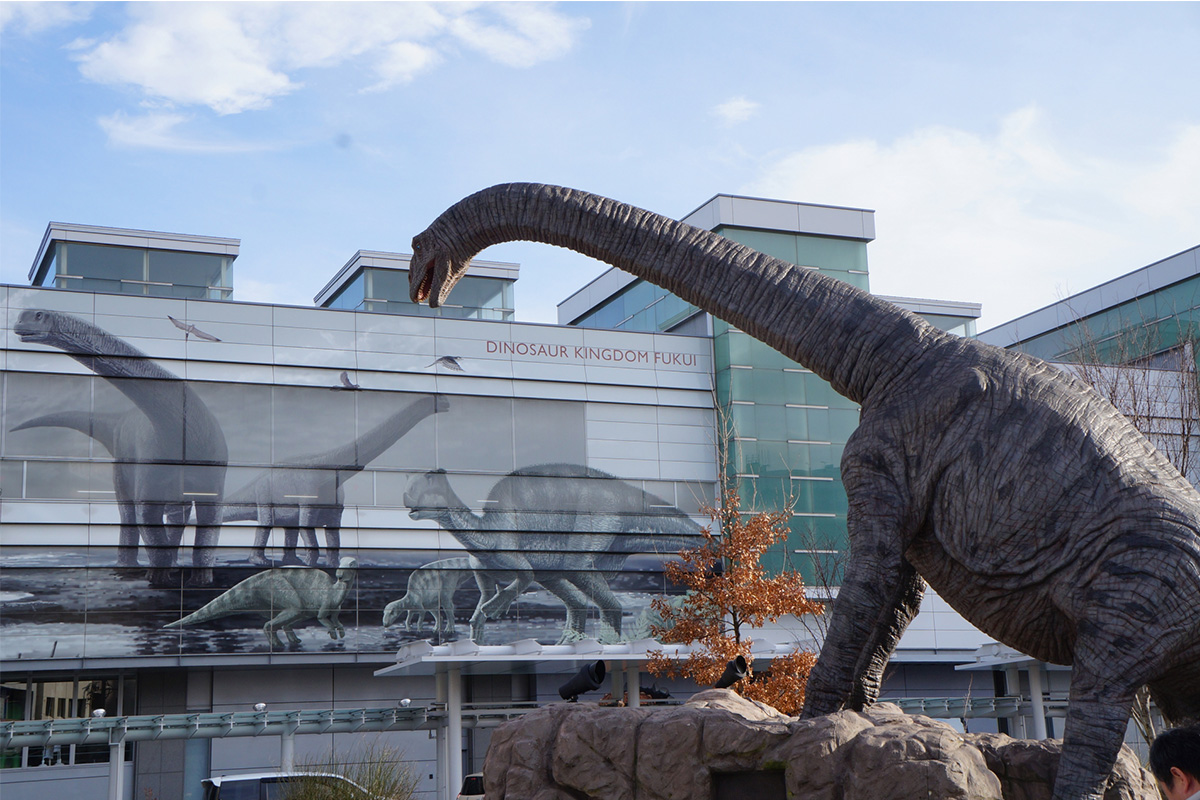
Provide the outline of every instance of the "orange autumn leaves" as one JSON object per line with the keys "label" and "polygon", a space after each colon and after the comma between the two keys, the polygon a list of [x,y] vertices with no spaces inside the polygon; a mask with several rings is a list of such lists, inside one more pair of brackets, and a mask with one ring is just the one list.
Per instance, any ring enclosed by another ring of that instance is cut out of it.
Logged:
{"label": "orange autumn leaves", "polygon": [[[749,630],[788,615],[821,614],[824,606],[806,598],[801,575],[788,571],[772,578],[766,575],[761,558],[774,543],[787,539],[787,513],[761,513],[742,518],[738,494],[729,492],[722,508],[705,509],[715,524],[705,529],[703,545],[680,552],[680,561],[667,563],[665,570],[668,580],[688,590],[682,599],[657,598],[651,605],[662,616],[662,625],[652,625],[652,634],[664,643],[699,644],[686,660],[678,661],[659,651],[651,653],[647,666],[651,674],[690,678],[700,685],[712,685],[720,677],[728,661],[741,654],[751,663]],[[751,675],[731,687],[745,697],[766,703],[785,713],[794,714],[802,708],[807,677],[817,658],[812,652],[798,650],[788,655],[774,657],[768,670],[756,674],[751,665]]]}

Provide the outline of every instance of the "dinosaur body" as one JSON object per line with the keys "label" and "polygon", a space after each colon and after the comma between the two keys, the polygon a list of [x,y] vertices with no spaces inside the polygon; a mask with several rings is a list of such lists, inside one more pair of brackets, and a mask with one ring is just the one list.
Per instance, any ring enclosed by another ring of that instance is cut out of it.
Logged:
{"label": "dinosaur body", "polygon": [[298,567],[275,568],[258,573],[240,582],[193,613],[163,627],[179,628],[237,614],[252,613],[264,615],[268,618],[264,631],[270,643],[277,648],[284,646],[276,631],[281,629],[293,645],[300,641],[293,628],[297,623],[314,618],[328,630],[331,639],[345,638],[345,629],[338,619],[341,607],[355,580],[358,564],[354,558],[346,557],[340,561],[335,578],[318,569]]}
{"label": "dinosaur body", "polygon": [[22,311],[13,329],[22,341],[56,347],[111,383],[136,405],[141,415],[128,414],[112,427],[109,449],[115,459],[114,480],[122,520],[118,565],[136,566],[136,530],[149,553],[151,585],[167,585],[189,509],[194,509],[197,521],[191,583],[210,586],[219,532],[217,511],[223,492],[228,453],[225,437],[215,417],[187,382],[154,363],[146,354],[82,319],[52,310],[30,309]]}
{"label": "dinosaur body", "polygon": [[1200,494],[1113,407],[1076,379],[1036,359],[946,334],[901,309],[834,279],[751,250],[719,235],[594,195],[556,187],[517,183],[488,189],[457,203],[415,239],[410,284],[413,300],[441,304],[478,250],[508,240],[531,240],[568,247],[649,280],[756,337],[828,380],[838,392],[862,405],[861,424],[845,447],[841,470],[849,501],[850,558],[817,666],[809,677],[804,716],[861,708],[877,699],[884,667],[906,626],[918,611],[926,580],[962,615],[990,636],[1043,660],[1074,665],[1064,747],[1055,785],[1054,800],[1099,800],[1126,728],[1133,695],[1145,683],[1166,716],[1179,722],[1200,714]]}
{"label": "dinosaur body", "polygon": [[599,607],[603,622],[619,636],[622,607],[606,583],[631,554],[646,552],[668,554],[696,544],[700,526],[659,498],[599,470],[572,464],[548,464],[519,469],[498,481],[490,491],[483,515],[475,515],[453,491],[443,470],[413,477],[403,497],[413,519],[433,519],[453,534],[479,562],[488,578],[509,582],[491,597],[483,592],[472,618],[472,637],[480,641],[484,619],[500,617],[531,583],[536,582],[563,601],[568,613],[563,642],[583,637],[588,603]]}
{"label": "dinosaur body", "polygon": [[388,627],[397,621],[401,612],[406,612],[404,631],[410,631],[414,620],[419,631],[425,615],[429,614],[433,619],[433,632],[455,633],[454,608],[453,595],[465,580],[474,577],[485,601],[496,593],[495,582],[486,576],[481,563],[474,556],[439,560],[425,565],[413,571],[409,576],[405,596],[390,603],[384,608],[383,625]]}
{"label": "dinosaur body", "polygon": [[315,528],[324,528],[329,565],[336,564],[339,556],[341,519],[344,508],[344,483],[387,450],[425,418],[448,409],[448,401],[441,395],[418,398],[348,444],[314,455],[273,466],[253,478],[250,483],[228,496],[220,511],[221,522],[252,520],[258,523],[251,561],[262,566],[269,563],[264,552],[272,527],[285,527],[284,563],[297,562],[295,550],[299,535],[304,535],[307,551],[306,564],[314,567],[319,557]]}

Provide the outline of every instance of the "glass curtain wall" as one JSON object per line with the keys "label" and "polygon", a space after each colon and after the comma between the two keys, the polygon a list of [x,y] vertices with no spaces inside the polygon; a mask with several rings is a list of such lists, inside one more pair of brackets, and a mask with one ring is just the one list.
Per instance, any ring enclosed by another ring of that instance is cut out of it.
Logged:
{"label": "glass curtain wall", "polygon": [[231,257],[217,255],[70,242],[56,242],[52,249],[46,281],[61,289],[196,299],[230,299],[232,292]]}

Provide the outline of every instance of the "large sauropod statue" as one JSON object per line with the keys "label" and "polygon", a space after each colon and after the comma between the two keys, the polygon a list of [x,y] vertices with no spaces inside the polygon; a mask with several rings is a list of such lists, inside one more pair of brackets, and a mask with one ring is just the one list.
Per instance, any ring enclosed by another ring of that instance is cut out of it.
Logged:
{"label": "large sauropod statue", "polygon": [[500,241],[529,240],[567,247],[629,271],[729,322],[811,369],[862,407],[861,424],[845,447],[841,471],[849,499],[850,557],[820,658],[808,681],[805,717],[868,705],[877,698],[883,668],[920,603],[926,581],[968,620],[996,639],[1044,661],[1073,665],[1064,747],[1055,786],[1055,800],[1099,800],[1127,726],[1133,695],[1145,683],[1165,716],[1177,721],[1200,715],[1200,494],[1122,415],[1085,385],[1043,361],[941,332],[911,314],[842,282],[762,254],[718,235],[621,203],[569,188],[511,183],[484,190],[455,204],[414,239],[410,289],[413,301],[441,305],[476,253]]}

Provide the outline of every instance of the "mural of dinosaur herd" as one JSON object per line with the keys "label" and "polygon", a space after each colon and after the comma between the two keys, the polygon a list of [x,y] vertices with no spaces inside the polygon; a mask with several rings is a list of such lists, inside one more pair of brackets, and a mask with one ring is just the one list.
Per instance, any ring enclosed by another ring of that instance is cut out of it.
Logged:
{"label": "mural of dinosaur herd", "polygon": [[[292,627],[315,618],[335,641],[347,635],[337,617],[360,572],[357,559],[340,555],[346,482],[431,416],[450,410],[453,400],[443,395],[419,395],[349,442],[305,456],[276,460],[234,491],[226,490],[229,449],[221,423],[192,386],[125,341],[74,315],[49,309],[25,309],[12,328],[22,342],[58,348],[120,391],[135,407],[124,412],[58,411],[24,419],[9,429],[68,428],[90,437],[112,456],[112,482],[120,520],[116,566],[140,569],[139,551],[149,563],[144,576],[153,588],[179,586],[178,559],[187,526],[194,526],[195,540],[186,585],[198,589],[211,586],[223,524],[245,520],[256,524],[250,564],[266,567],[166,627],[200,626],[219,617],[254,613],[268,617],[263,629],[272,648],[282,648],[281,630],[293,647],[301,643]],[[444,469],[413,475],[402,497],[412,520],[432,520],[460,543],[467,555],[433,561],[410,572],[404,596],[384,608],[383,625],[395,625],[404,613],[404,630],[421,629],[425,615],[432,615],[434,636],[455,636],[454,594],[470,577],[480,592],[470,619],[470,637],[482,642],[485,623],[505,616],[520,595],[536,584],[562,603],[567,615],[559,642],[583,639],[590,607],[599,609],[602,639],[617,641],[622,634],[622,606],[609,584],[632,554],[669,556],[699,541],[700,527],[685,514],[653,494],[605,472],[573,463],[546,463],[518,468],[494,483],[480,515],[456,494]],[[283,561],[276,567],[265,553],[270,534],[277,527],[284,531]],[[333,577],[321,568],[318,528],[325,536],[325,564],[337,569]]]}

